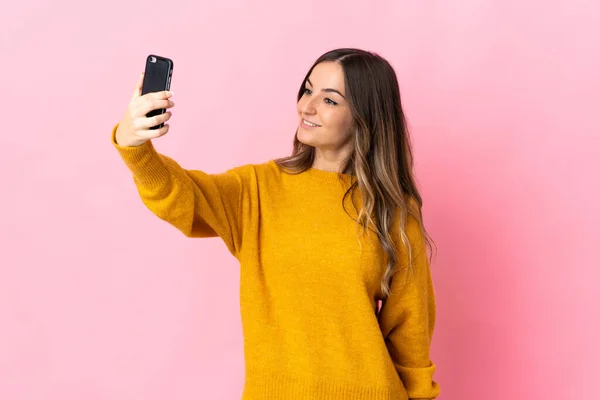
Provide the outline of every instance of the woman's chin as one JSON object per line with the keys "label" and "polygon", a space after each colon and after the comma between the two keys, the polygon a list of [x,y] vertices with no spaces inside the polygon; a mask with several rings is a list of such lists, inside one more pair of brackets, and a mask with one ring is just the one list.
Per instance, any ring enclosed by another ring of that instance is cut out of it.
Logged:
{"label": "woman's chin", "polygon": [[315,146],[314,139],[310,133],[311,132],[306,132],[306,130],[300,127],[297,132],[297,139],[302,143],[309,146]]}

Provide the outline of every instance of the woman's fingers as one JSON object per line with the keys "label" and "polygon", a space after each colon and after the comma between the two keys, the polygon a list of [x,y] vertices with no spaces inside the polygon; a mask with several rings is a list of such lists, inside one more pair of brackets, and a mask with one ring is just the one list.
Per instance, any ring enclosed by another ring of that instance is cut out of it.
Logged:
{"label": "woman's fingers", "polygon": [[165,112],[165,113],[148,118],[149,117],[141,117],[137,119],[135,124],[137,129],[144,130],[158,125],[167,121],[171,118],[172,114],[170,111]]}
{"label": "woman's fingers", "polygon": [[136,107],[136,116],[144,116],[151,112],[151,111],[163,109],[168,109],[174,106],[174,102],[170,100],[149,99],[142,102]]}
{"label": "woman's fingers", "polygon": [[166,124],[161,128],[153,130],[148,129],[142,130],[138,130],[137,132],[137,136],[141,138],[148,139],[152,139],[157,138],[163,136],[167,133],[169,128],[169,124]]}

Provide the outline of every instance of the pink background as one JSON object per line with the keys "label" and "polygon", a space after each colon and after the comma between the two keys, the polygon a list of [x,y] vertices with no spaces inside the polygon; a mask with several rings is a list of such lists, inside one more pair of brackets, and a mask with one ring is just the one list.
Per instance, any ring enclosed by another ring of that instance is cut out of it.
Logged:
{"label": "pink background", "polygon": [[191,240],[149,213],[139,199],[130,175],[109,142],[110,129],[122,117],[147,54],[154,53],[174,59],[173,89],[175,105],[170,134],[154,142],[157,148],[186,167],[216,172],[247,163],[256,163],[289,153],[296,124],[295,95],[306,71],[320,54],[335,47],[360,47],[381,53],[396,69],[412,133],[426,222],[439,250],[432,266],[438,304],[438,319],[432,351],[443,399],[592,399],[600,397],[597,375],[599,359],[599,261],[600,130],[597,121],[600,98],[600,8],[596,1],[405,1],[205,2],[109,1],[94,3],[63,1],[6,2],[0,14],[2,67],[0,76],[2,120],[0,168],[2,221],[0,227],[0,396],[1,400],[43,399],[240,399],[244,371],[238,288],[238,264],[219,239]]}

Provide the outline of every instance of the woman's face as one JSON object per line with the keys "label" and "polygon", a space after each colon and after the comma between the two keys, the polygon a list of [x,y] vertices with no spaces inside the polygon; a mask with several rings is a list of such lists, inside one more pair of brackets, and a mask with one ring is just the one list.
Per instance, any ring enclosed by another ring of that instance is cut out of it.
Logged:
{"label": "woman's face", "polygon": [[[349,155],[352,148],[352,140],[351,129],[353,121],[350,110],[345,98],[345,83],[343,70],[340,64],[336,62],[322,62],[314,67],[305,85],[304,93],[297,104],[297,108],[299,120],[299,128],[297,134],[298,140],[307,145],[315,147],[319,156],[324,157],[329,161],[339,160]],[[310,126],[310,122],[319,126]],[[305,124],[305,119],[309,124]]]}

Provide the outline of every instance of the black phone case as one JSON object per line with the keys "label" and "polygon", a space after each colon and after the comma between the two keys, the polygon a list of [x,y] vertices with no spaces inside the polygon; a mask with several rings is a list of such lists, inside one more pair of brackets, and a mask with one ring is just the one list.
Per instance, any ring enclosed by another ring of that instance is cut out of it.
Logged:
{"label": "black phone case", "polygon": [[[173,70],[173,62],[171,59],[152,54],[146,58],[145,72],[142,90],[142,95],[153,92],[158,92],[168,90],[170,89],[171,78]],[[146,115],[148,118],[165,113],[166,109],[161,109],[153,110]],[[149,129],[158,129],[163,127],[164,123],[159,124]]]}

